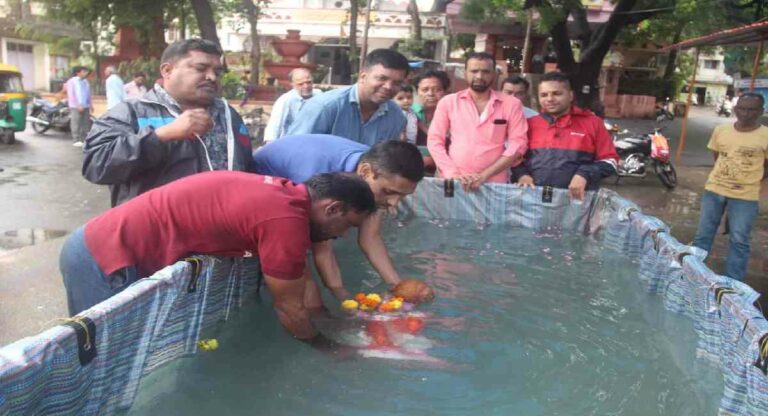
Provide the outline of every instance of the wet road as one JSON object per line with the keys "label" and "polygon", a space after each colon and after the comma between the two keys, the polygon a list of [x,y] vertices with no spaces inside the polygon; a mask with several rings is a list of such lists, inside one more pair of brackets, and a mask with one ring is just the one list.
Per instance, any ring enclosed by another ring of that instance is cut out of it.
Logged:
{"label": "wet road", "polygon": [[[34,334],[50,326],[51,320],[66,316],[65,297],[58,270],[58,256],[64,235],[109,207],[109,195],[107,187],[90,184],[80,175],[81,149],[71,146],[69,138],[61,133],[49,133],[40,137],[29,130],[17,136],[17,144],[0,148],[0,205],[0,345]],[[655,176],[639,179],[623,179],[619,185],[605,184],[639,204],[645,213],[659,217],[671,226],[673,234],[685,244],[692,240],[698,220],[699,196],[712,164],[712,158],[705,146],[715,125],[725,123],[727,119],[714,117],[709,109],[697,109],[693,114],[682,165],[678,166],[679,186],[673,191],[666,191]],[[768,273],[768,215],[764,206],[753,233],[753,248],[747,282],[764,293],[768,293],[765,277]],[[715,270],[722,270],[722,259],[726,252],[726,238],[718,236],[710,263]],[[619,121],[623,126],[635,131],[650,131],[655,123],[642,120]],[[674,151],[679,136],[680,119],[665,123],[665,134],[671,137]],[[763,196],[768,195],[768,189],[763,189]]]}
{"label": "wet road", "polygon": [[58,256],[64,236],[86,221],[109,207],[108,189],[90,184],[80,175],[81,149],[72,146],[69,137],[62,133],[55,132],[40,136],[29,130],[17,135],[17,144],[0,146],[0,205],[0,346],[50,327],[50,320],[67,316],[65,297],[58,270]]}

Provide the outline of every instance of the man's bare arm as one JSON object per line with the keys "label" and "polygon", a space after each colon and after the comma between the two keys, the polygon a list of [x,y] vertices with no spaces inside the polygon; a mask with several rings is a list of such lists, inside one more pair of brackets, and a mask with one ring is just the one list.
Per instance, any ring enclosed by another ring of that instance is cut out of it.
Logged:
{"label": "man's bare arm", "polygon": [[359,245],[373,267],[387,284],[394,285],[400,282],[401,278],[397,272],[388,253],[386,246],[380,234],[382,215],[380,210],[368,217],[359,228],[358,241]]}
{"label": "man's bare arm", "polygon": [[312,249],[314,262],[323,283],[334,295],[337,299],[342,300],[350,298],[349,292],[344,288],[340,270],[333,249],[332,241],[327,241],[312,243]]}
{"label": "man's bare arm", "polygon": [[304,300],[305,280],[301,278],[291,280],[279,279],[268,275],[264,275],[265,282],[273,298],[273,305],[279,320],[283,326],[293,337],[303,340],[308,340],[316,337],[318,333],[311,323],[309,313],[304,306]]}

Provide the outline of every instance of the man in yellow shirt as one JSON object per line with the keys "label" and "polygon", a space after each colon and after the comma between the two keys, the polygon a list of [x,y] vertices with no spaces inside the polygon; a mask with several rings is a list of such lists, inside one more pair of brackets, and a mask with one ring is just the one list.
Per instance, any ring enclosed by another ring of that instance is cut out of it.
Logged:
{"label": "man in yellow shirt", "polygon": [[757,214],[761,182],[764,177],[768,156],[768,128],[759,124],[759,118],[763,113],[764,99],[761,95],[753,93],[743,93],[734,109],[737,121],[732,124],[717,126],[707,147],[714,152],[715,165],[707,181],[701,201],[700,221],[693,245],[709,251],[724,212],[727,212],[727,219],[730,236],[725,275],[742,281],[748,264],[750,248],[750,234],[754,218]]}

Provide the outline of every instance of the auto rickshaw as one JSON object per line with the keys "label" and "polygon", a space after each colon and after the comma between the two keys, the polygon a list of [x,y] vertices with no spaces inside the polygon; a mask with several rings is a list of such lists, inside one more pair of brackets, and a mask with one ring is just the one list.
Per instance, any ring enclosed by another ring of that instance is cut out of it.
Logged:
{"label": "auto rickshaw", "polygon": [[22,74],[16,66],[7,64],[0,64],[0,142],[7,144],[12,144],[15,140],[15,132],[25,131],[26,123],[26,110],[27,96],[24,90],[22,82]]}

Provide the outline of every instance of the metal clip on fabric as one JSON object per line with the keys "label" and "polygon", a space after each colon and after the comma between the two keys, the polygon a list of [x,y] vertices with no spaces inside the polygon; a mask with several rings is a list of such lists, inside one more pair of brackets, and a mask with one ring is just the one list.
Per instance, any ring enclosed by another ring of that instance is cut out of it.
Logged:
{"label": "metal clip on fabric", "polygon": [[721,305],[722,301],[722,296],[726,294],[732,294],[737,293],[737,291],[731,288],[723,287],[717,287],[719,288],[715,288],[714,292],[716,303],[719,307]]}
{"label": "metal clip on fabric", "polygon": [[763,374],[768,376],[768,332],[762,336],[758,342],[759,350],[758,358],[753,365],[762,371]]}
{"label": "metal clip on fabric", "polygon": [[551,203],[553,199],[553,195],[554,191],[552,186],[544,186],[542,192],[542,202],[545,203]]}
{"label": "metal clip on fabric", "polygon": [[96,328],[94,322],[89,318],[80,316],[76,316],[65,320],[63,324],[74,329],[76,334],[78,350],[78,355],[79,361],[82,366],[86,366],[88,364],[95,358],[97,354],[95,342],[96,334]]}
{"label": "metal clip on fabric", "polygon": [[189,283],[187,287],[187,293],[192,293],[196,291],[199,276],[202,269],[202,262],[199,258],[191,257],[184,260],[192,265],[192,275],[190,279]]}
{"label": "metal clip on fabric", "polygon": [[658,234],[666,231],[662,228],[656,228],[658,229],[651,230],[650,234],[654,244],[654,249],[658,254],[659,248],[659,241]]}
{"label": "metal clip on fabric", "polygon": [[454,197],[455,191],[455,187],[454,180],[452,179],[445,179],[444,182],[444,197],[449,198],[450,198]]}
{"label": "metal clip on fabric", "polygon": [[692,254],[689,252],[680,252],[679,254],[678,252],[676,258],[682,267],[684,259],[684,258]]}

